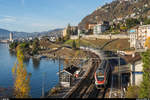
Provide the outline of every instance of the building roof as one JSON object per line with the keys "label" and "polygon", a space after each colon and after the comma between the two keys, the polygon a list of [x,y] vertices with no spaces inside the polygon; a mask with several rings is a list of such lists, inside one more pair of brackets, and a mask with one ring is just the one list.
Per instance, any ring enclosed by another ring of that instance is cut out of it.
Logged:
{"label": "building roof", "polygon": [[62,71],[60,72],[64,72],[64,71],[68,73],[69,74],[73,75],[79,68],[75,66],[71,65],[72,66],[68,67]]}
{"label": "building roof", "polygon": [[132,64],[136,62],[136,61],[140,61],[141,59],[140,53],[135,53],[135,57],[132,57],[132,55],[124,56],[121,57],[124,58],[127,63],[131,63]]}

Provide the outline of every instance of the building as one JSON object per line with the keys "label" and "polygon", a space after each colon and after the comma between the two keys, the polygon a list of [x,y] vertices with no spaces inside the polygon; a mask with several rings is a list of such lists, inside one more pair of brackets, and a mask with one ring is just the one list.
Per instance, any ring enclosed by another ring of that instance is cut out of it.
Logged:
{"label": "building", "polygon": [[139,1],[140,0],[117,0],[121,3],[126,2],[135,3]]}
{"label": "building", "polygon": [[150,25],[141,25],[143,26],[139,26],[131,30],[130,30],[129,34],[130,32],[130,47],[134,47],[136,49],[146,49],[147,47],[145,45],[146,40],[149,36],[150,38]]}
{"label": "building", "polygon": [[13,42],[13,33],[10,33],[10,37],[9,41],[12,42]]}
{"label": "building", "polygon": [[103,33],[104,32],[109,29],[109,22],[107,21],[99,21],[101,22],[97,22],[99,23],[93,27],[93,34],[95,35],[99,35]]}
{"label": "building", "polygon": [[88,24],[88,30],[93,30],[94,28],[94,26],[98,25],[95,23],[92,24]]}
{"label": "building", "polygon": [[101,32],[105,32],[105,26],[101,24],[98,24],[94,26],[93,34],[95,35],[99,35],[103,33]]}
{"label": "building", "polygon": [[[71,34],[69,35],[78,35],[78,27],[76,26],[71,26]],[[63,36],[64,38],[67,34],[67,28],[64,28],[63,32]]]}
{"label": "building", "polygon": [[136,29],[132,29],[134,30],[130,30],[130,48],[134,47],[135,49],[136,45]]}
{"label": "building", "polygon": [[78,35],[78,26],[71,26],[71,27],[72,34],[70,35]]}
{"label": "building", "polygon": [[141,60],[136,60],[138,61],[133,61],[135,62],[131,63],[130,67],[131,65],[131,72],[130,76],[131,74],[130,78],[131,82],[130,80],[131,85],[140,85],[141,81],[142,83],[143,77],[143,70],[142,72],[143,68],[143,64]]}
{"label": "building", "polygon": [[129,84],[133,86],[134,85],[140,85],[141,81],[142,83],[143,77],[143,64],[141,58],[140,53],[134,53],[131,55],[127,55],[123,57],[127,63],[127,67],[128,65],[130,69],[130,76],[129,80],[130,78],[130,83]]}
{"label": "building", "polygon": [[49,40],[52,42],[56,42],[57,41],[57,37],[55,36],[50,36]]}
{"label": "building", "polygon": [[66,87],[70,87],[72,84],[75,73],[79,70],[79,68],[72,65],[73,66],[68,67],[61,71],[60,72],[60,82],[61,86]]}
{"label": "building", "polygon": [[67,34],[67,28],[64,28],[63,32],[63,36],[64,38]]}

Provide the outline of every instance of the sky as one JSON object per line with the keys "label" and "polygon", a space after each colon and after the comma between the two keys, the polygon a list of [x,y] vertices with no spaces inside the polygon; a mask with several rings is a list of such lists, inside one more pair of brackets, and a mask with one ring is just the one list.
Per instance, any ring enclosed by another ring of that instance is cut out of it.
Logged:
{"label": "sky", "polygon": [[79,22],[86,16],[92,13],[96,8],[112,1],[113,0],[0,0],[0,28],[7,29],[11,31],[15,31],[34,32],[39,32],[51,30],[51,29],[62,28],[66,27],[68,24],[69,23],[74,26],[74,25],[78,25]]}

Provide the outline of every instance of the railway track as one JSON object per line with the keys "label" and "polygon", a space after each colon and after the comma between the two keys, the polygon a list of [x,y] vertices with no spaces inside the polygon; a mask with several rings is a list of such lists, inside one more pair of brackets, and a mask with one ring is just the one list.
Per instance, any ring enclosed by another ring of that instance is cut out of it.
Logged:
{"label": "railway track", "polygon": [[[98,89],[96,87],[94,82],[90,85],[86,92],[85,91],[85,95],[82,97],[85,98],[108,98],[109,96],[110,89],[111,79],[111,75],[112,75],[110,72],[109,76],[109,80],[107,85],[106,88]],[[92,80],[94,81],[94,79]]]}
{"label": "railway track", "polygon": [[[87,75],[84,79],[83,78],[80,85],[79,83],[79,86],[74,90],[75,91],[71,93],[67,98],[108,98],[109,96],[106,97],[106,95],[110,94],[109,93],[110,87],[109,89],[110,83],[106,86],[107,87],[100,90],[95,87],[95,85],[94,74],[96,70],[99,66],[101,62],[101,60],[96,58],[99,58],[96,54],[90,53],[90,57],[93,58],[92,61],[92,68],[91,66],[90,70]],[[111,80],[110,78],[109,80]],[[94,59],[95,58],[97,59]]]}
{"label": "railway track", "polygon": [[[94,83],[94,72],[95,72],[97,68],[100,63],[100,58],[99,60],[97,59],[92,59],[92,67],[91,67],[89,72],[87,76],[83,79],[81,83],[76,89],[68,98],[83,98],[87,97],[89,92],[87,91],[90,91],[93,87],[94,86],[93,81]],[[89,55],[93,58],[98,58],[98,56],[92,53],[92,54]],[[93,85],[92,87],[92,83]]]}

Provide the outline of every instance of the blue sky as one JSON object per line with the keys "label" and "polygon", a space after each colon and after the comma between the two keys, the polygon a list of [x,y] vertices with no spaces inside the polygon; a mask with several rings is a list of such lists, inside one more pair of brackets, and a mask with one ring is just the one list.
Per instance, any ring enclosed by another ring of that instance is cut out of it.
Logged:
{"label": "blue sky", "polygon": [[111,0],[0,0],[0,28],[9,29],[7,30],[16,31],[34,32],[38,32],[45,31],[57,28],[64,28],[69,23],[72,25],[78,25],[79,22],[86,16],[94,11],[98,6],[102,6],[103,5],[107,2],[107,3],[113,1]]}

